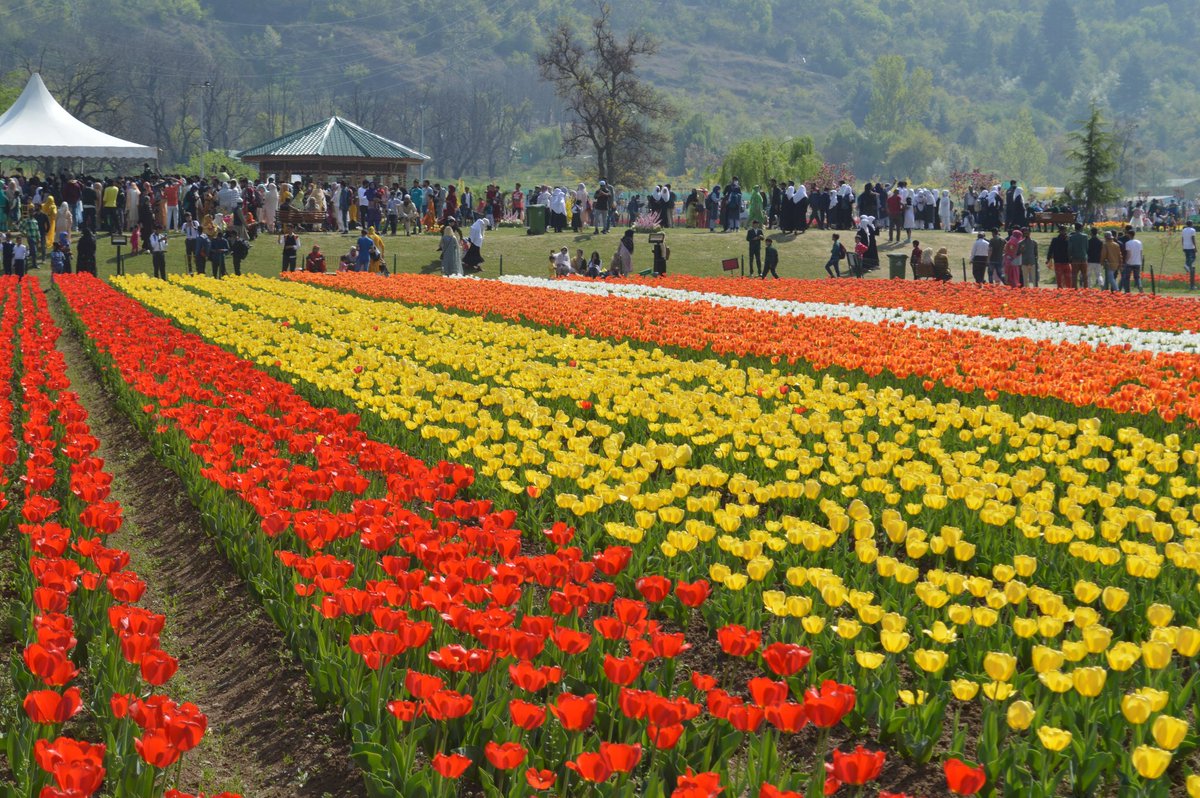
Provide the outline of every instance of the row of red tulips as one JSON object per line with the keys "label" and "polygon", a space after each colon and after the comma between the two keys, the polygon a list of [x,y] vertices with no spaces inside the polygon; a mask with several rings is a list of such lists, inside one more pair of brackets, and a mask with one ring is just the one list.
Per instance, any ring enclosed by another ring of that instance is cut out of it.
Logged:
{"label": "row of red tulips", "polygon": [[[707,583],[675,584],[626,572],[630,550],[614,546],[587,557],[563,524],[546,530],[544,554],[524,554],[514,512],[494,512],[490,501],[469,498],[473,472],[449,462],[430,467],[359,432],[356,418],[313,407],[250,364],[177,329],[101,283],[84,277],[60,281],[60,287],[110,374],[123,402],[190,486],[195,500],[216,522],[224,550],[256,588],[304,662],[321,697],[341,702],[373,794],[427,795],[448,792],[464,774],[491,795],[522,795],[543,789],[572,794],[602,783],[611,794],[714,795],[725,789],[779,796],[806,782],[811,794],[874,781],[884,767],[884,754],[857,749],[825,761],[823,748],[809,764],[780,760],[777,742],[810,724],[826,731],[812,736],[822,746],[830,728],[863,721],[852,686],[801,678],[809,652],[785,641],[764,644],[762,632],[728,625],[715,634],[724,682],[704,673],[676,679],[677,663],[693,664],[688,648],[706,640],[702,629],[664,627],[662,608],[696,606],[708,597]],[[953,760],[946,765],[951,787],[967,793],[981,788],[980,771]]]}
{"label": "row of red tulips", "polygon": [[387,299],[533,323],[582,335],[634,340],[691,351],[710,351],[718,355],[757,356],[792,364],[801,362],[817,371],[832,367],[859,370],[872,377],[887,373],[898,378],[921,377],[926,392],[940,384],[958,394],[980,391],[991,401],[1003,393],[1019,396],[1053,398],[1079,406],[1096,406],[1124,413],[1157,414],[1169,422],[1178,417],[1200,420],[1200,356],[1187,353],[1163,354],[1084,344],[1057,344],[1021,338],[1000,340],[976,332],[909,327],[832,318],[791,317],[769,312],[664,300],[651,301],[615,296],[566,295],[555,290],[475,280],[447,281],[420,275],[296,274],[287,278],[380,299]]}
{"label": "row of red tulips", "polygon": [[[4,749],[13,772],[14,795],[47,798],[85,798],[103,789],[112,796],[187,798],[174,787],[169,768],[200,742],[206,730],[207,719],[194,704],[177,702],[157,691],[176,673],[178,661],[158,645],[166,617],[137,606],[147,584],[128,568],[129,552],[107,545],[108,537],[122,527],[121,506],[109,499],[111,476],[95,453],[99,444],[87,424],[88,413],[70,387],[65,361],[55,345],[60,332],[48,312],[45,297],[36,281],[2,280],[3,312],[0,334],[0,378],[19,389],[23,439],[19,533],[21,599],[14,611],[23,644],[22,668],[14,672],[15,688],[25,696],[4,737]],[[18,458],[11,427],[6,426],[1,461],[7,466]],[[6,425],[11,416],[11,399],[0,411]],[[14,339],[19,345],[19,366],[13,356]],[[79,739],[76,730],[95,741]]]}

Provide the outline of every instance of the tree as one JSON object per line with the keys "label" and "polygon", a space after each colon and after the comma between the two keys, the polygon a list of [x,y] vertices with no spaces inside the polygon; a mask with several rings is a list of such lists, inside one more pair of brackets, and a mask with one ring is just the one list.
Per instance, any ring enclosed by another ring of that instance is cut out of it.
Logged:
{"label": "tree", "polygon": [[1000,166],[1009,179],[1014,178],[1028,185],[1038,183],[1043,179],[1047,163],[1047,154],[1033,126],[1032,115],[1028,108],[1022,108],[1011,125],[1001,146],[998,158]]}
{"label": "tree", "polygon": [[1097,106],[1094,102],[1090,108],[1089,118],[1080,122],[1081,127],[1069,134],[1068,138],[1073,147],[1066,153],[1077,171],[1077,179],[1068,185],[1068,193],[1079,201],[1084,211],[1085,218],[1093,219],[1101,208],[1118,200],[1120,193],[1115,176],[1117,164],[1115,139]]}
{"label": "tree", "polygon": [[898,55],[885,55],[877,58],[871,70],[870,109],[866,118],[866,127],[871,134],[886,138],[898,136],[914,123],[924,122],[928,119],[932,98],[932,74],[922,66],[909,72],[906,58]]}
{"label": "tree", "polygon": [[638,61],[657,52],[657,44],[637,29],[620,38],[610,24],[611,9],[604,3],[590,25],[590,37],[586,40],[564,21],[550,36],[546,48],[537,57],[542,77],[552,84],[572,118],[563,136],[563,149],[572,155],[589,148],[595,155],[597,176],[617,184],[637,182],[664,163],[668,143],[659,126],[672,118],[673,111],[664,97],[638,77]]}
{"label": "tree", "polygon": [[807,181],[819,172],[822,166],[822,160],[815,152],[811,138],[803,137],[786,140],[765,137],[738,142],[727,154],[718,174],[718,181],[722,184],[728,184],[736,175],[745,189],[755,185],[766,186],[772,178],[784,180]]}

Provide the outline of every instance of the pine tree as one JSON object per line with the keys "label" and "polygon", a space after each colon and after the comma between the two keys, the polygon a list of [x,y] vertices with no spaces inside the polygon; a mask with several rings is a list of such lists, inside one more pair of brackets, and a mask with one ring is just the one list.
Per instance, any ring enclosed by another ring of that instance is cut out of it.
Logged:
{"label": "pine tree", "polygon": [[1119,199],[1120,194],[1115,175],[1117,160],[1115,150],[1115,138],[1105,121],[1099,108],[1093,103],[1090,108],[1089,118],[1080,122],[1081,127],[1068,135],[1073,146],[1067,154],[1077,170],[1077,180],[1068,186],[1068,191],[1081,205],[1086,219],[1094,219],[1099,209]]}

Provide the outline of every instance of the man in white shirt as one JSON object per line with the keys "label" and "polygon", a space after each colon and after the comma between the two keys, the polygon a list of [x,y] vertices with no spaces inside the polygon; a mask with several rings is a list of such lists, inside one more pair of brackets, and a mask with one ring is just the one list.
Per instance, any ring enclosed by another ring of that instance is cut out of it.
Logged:
{"label": "man in white shirt", "polygon": [[1124,264],[1121,287],[1125,293],[1131,293],[1131,277],[1138,289],[1139,293],[1143,292],[1140,276],[1141,269],[1143,264],[1143,249],[1142,242],[1136,239],[1136,232],[1130,229],[1127,234],[1128,237],[1124,245]]}
{"label": "man in white shirt", "polygon": [[979,232],[970,252],[973,276],[976,283],[982,284],[986,281],[990,249],[990,245],[986,238],[984,232]]}
{"label": "man in white shirt", "polygon": [[155,231],[151,234],[148,244],[152,255],[152,260],[154,277],[166,280],[166,253],[168,241],[166,236],[163,232],[161,227],[156,227]]}
{"label": "man in white shirt", "polygon": [[13,272],[20,280],[25,275],[26,269],[26,263],[29,251],[22,237],[18,235],[13,250]]}
{"label": "man in white shirt", "polygon": [[1185,270],[1188,272],[1189,278],[1194,278],[1194,266],[1196,258],[1196,231],[1190,220],[1184,228],[1181,235],[1183,252],[1185,260]]}
{"label": "man in white shirt", "polygon": [[185,237],[185,258],[187,271],[188,275],[193,273],[193,260],[200,232],[200,226],[198,222],[193,219],[191,213],[185,213],[182,227]]}

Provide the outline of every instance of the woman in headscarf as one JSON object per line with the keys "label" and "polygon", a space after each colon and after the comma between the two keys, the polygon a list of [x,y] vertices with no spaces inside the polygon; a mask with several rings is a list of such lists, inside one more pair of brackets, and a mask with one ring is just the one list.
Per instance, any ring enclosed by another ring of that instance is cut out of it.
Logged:
{"label": "woman in headscarf", "polygon": [[748,221],[751,223],[757,222],[761,224],[765,222],[762,194],[758,185],[755,185],[750,193],[748,208]]}
{"label": "woman in headscarf", "polygon": [[369,226],[367,232],[367,236],[373,242],[373,246],[370,255],[369,271],[373,273],[388,273],[384,263],[385,249],[383,240],[377,232],[375,226]]}
{"label": "woman in headscarf", "polygon": [[937,252],[933,258],[934,274],[935,278],[941,281],[947,282],[951,280],[950,268],[947,247],[941,247]]}
{"label": "woman in headscarf", "polygon": [[1021,270],[1023,251],[1023,232],[1018,229],[1013,231],[1012,235],[1005,244],[1003,260],[1005,281],[1011,288],[1018,288],[1021,284]]}
{"label": "woman in headscarf", "polygon": [[856,240],[864,244],[866,248],[860,257],[862,271],[877,269],[879,263],[879,255],[877,245],[877,231],[875,227],[875,216],[860,216],[859,223],[859,229],[856,234]]}
{"label": "woman in headscarf", "polygon": [[138,225],[138,211],[141,192],[135,180],[127,182],[125,198],[126,202],[125,211],[126,230]]}
{"label": "woman in headscarf", "polygon": [[96,239],[90,227],[84,227],[77,247],[77,272],[85,272],[96,275]]}
{"label": "woman in headscarf", "polygon": [[153,201],[153,191],[148,183],[144,183],[139,196],[138,211],[138,223],[141,228],[141,239],[148,248],[150,236],[155,228],[155,219]]}
{"label": "woman in headscarf", "polygon": [[468,250],[462,261],[465,271],[482,271],[481,264],[485,261],[481,252],[484,240],[484,231],[491,226],[486,218],[479,218],[471,225],[468,238]]}
{"label": "woman in headscarf", "polygon": [[953,228],[953,204],[948,190],[942,190],[940,196],[938,210],[941,223],[941,228],[943,232],[950,232]]}
{"label": "woman in headscarf", "polygon": [[40,205],[40,210],[46,217],[48,225],[44,239],[44,244],[40,249],[44,252],[48,252],[55,239],[56,228],[58,209],[53,196],[47,192],[44,197]]}
{"label": "woman in headscarf", "polygon": [[627,276],[632,272],[632,260],[634,249],[634,229],[628,229],[618,244],[617,257],[621,264],[621,271],[622,275]]}
{"label": "woman in headscarf", "polygon": [[463,257],[462,244],[458,224],[451,220],[443,226],[440,244],[442,275],[447,276],[463,276]]}
{"label": "woman in headscarf", "polygon": [[705,211],[707,225],[709,232],[714,232],[720,213],[722,203],[721,188],[719,185],[714,185],[711,192],[710,191],[705,199]]}
{"label": "woman in headscarf", "polygon": [[1012,224],[1017,227],[1022,228],[1026,225],[1026,207],[1023,195],[1023,190],[1018,186],[1014,191],[1012,202],[1011,214]]}
{"label": "woman in headscarf", "polygon": [[74,217],[70,207],[65,201],[58,206],[56,225],[57,236],[65,235],[69,236],[73,229]]}

